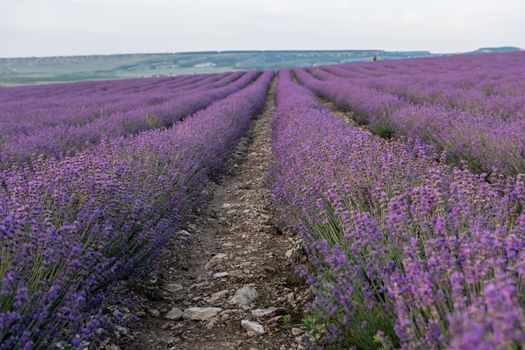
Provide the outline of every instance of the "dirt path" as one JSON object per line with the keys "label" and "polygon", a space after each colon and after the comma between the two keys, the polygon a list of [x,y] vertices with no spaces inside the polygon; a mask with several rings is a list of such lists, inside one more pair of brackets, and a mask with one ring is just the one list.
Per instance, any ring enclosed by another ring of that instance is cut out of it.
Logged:
{"label": "dirt path", "polygon": [[301,325],[306,294],[305,288],[295,275],[287,257],[298,238],[280,232],[274,222],[271,209],[271,192],[265,186],[265,180],[271,157],[271,120],[275,111],[274,100],[274,86],[272,86],[265,108],[253,123],[249,133],[240,143],[227,172],[212,189],[213,197],[208,208],[202,211],[169,245],[162,254],[162,267],[159,272],[158,278],[154,278],[146,288],[146,306],[139,320],[129,332],[130,336],[119,348],[124,349],[306,349],[303,340],[304,331]]}

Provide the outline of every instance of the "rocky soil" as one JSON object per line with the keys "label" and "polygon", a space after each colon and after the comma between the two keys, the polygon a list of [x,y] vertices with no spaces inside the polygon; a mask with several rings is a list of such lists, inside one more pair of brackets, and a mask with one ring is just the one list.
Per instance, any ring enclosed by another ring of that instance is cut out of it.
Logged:
{"label": "rocky soil", "polygon": [[139,318],[110,349],[287,349],[306,349],[304,331],[302,325],[303,307],[309,296],[304,284],[295,274],[289,258],[297,247],[298,237],[288,232],[283,232],[275,223],[271,207],[271,192],[266,186],[267,168],[271,160],[271,120],[275,110],[272,87],[264,110],[254,121],[250,132],[239,144],[226,174],[217,181],[210,190],[212,199],[208,207],[200,212],[190,224],[173,239],[163,252],[159,271],[142,288],[143,306],[134,311]]}

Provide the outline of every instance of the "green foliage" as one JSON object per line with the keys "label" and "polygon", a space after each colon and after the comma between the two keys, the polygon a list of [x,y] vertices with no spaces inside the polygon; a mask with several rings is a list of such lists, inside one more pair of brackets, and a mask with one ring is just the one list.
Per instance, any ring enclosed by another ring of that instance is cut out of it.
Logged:
{"label": "green foliage", "polygon": [[148,127],[154,129],[162,127],[162,121],[159,116],[152,115],[150,116],[145,117],[145,122]]}
{"label": "green foliage", "polygon": [[319,317],[317,315],[313,315],[303,319],[303,323],[306,328],[306,333],[309,339],[314,342],[318,342],[324,333],[325,332],[323,320]]}
{"label": "green foliage", "polygon": [[292,326],[292,318],[290,314],[287,314],[282,316],[283,327],[286,329],[290,329]]}

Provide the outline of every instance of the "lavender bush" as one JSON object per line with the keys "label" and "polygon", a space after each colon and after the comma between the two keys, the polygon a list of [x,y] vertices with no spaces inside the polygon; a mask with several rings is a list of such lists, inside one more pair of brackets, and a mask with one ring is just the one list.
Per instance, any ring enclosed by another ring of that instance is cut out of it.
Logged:
{"label": "lavender bush", "polygon": [[[82,125],[102,116],[106,117],[114,113],[128,111],[142,105],[160,104],[178,93],[186,93],[190,90],[213,84],[215,87],[223,81],[238,78],[239,73],[224,76],[216,75],[188,77],[179,77],[167,79],[158,79],[151,81],[147,79],[140,80],[130,79],[119,81],[108,81],[91,84],[80,83],[67,85],[72,85],[67,91],[63,91],[63,85],[35,86],[23,87],[24,95],[18,90],[22,88],[12,88],[0,90],[0,98],[6,99],[0,106],[0,133],[3,137],[20,134],[27,134],[33,130],[65,124],[72,125]],[[48,91],[49,96],[42,96],[42,91]]]}
{"label": "lavender bush", "polygon": [[368,126],[373,132],[385,137],[397,136],[414,138],[430,144],[447,153],[449,160],[457,164],[466,160],[473,170],[480,172],[501,172],[511,176],[525,172],[525,98],[525,85],[523,81],[525,56],[522,52],[514,54],[451,57],[414,60],[391,61],[300,69],[294,71],[298,80],[317,94],[332,99],[339,107],[353,111],[356,121]]}
{"label": "lavender bush", "polygon": [[[315,293],[305,324],[313,346],[331,349],[519,349],[525,347],[525,110],[524,53],[514,53],[351,64],[280,71],[276,94],[277,109],[272,126],[274,159],[269,174],[279,221],[297,228],[302,237],[309,263],[296,267]],[[0,89],[0,349],[97,348],[110,329],[121,321],[113,306],[126,302],[126,279],[143,276],[152,266],[161,246],[182,227],[194,209],[204,204],[204,190],[213,176],[222,171],[238,140],[245,133],[253,116],[261,109],[274,73],[239,72],[185,77],[140,79]],[[369,129],[351,125],[333,115],[315,96],[320,95],[351,111],[355,120]]]}
{"label": "lavender bush", "polygon": [[[111,113],[106,117],[100,117],[86,123],[77,125],[64,123],[51,127],[34,130],[26,134],[13,135],[6,138],[0,146],[0,168],[5,168],[15,164],[21,164],[33,161],[41,155],[48,157],[60,158],[79,151],[88,145],[99,143],[102,139],[133,134],[155,128],[166,127],[188,115],[206,107],[214,101],[237,91],[248,84],[258,76],[259,72],[250,72],[241,76],[237,75],[221,79],[218,86],[212,84],[208,84],[196,89],[176,94],[162,103],[136,105],[130,110],[119,112]],[[137,96],[130,94],[127,99],[133,99]]]}
{"label": "lavender bush", "polygon": [[269,176],[276,198],[276,206],[282,220],[301,230],[310,265],[297,268],[314,288],[315,298],[310,307],[314,315],[305,321],[312,339],[325,348],[379,348],[400,347],[404,349],[517,349],[525,345],[525,324],[523,279],[525,251],[525,186],[523,176],[511,177],[479,175],[446,165],[428,146],[382,139],[348,125],[334,116],[318,102],[312,93],[294,82],[289,71],[281,71],[277,89],[277,109],[273,125],[273,151],[275,160]]}
{"label": "lavender bush", "polygon": [[121,297],[119,284],[132,273],[136,276],[151,267],[151,260],[171,235],[181,227],[191,211],[203,201],[202,192],[211,176],[222,170],[236,143],[249,127],[250,121],[263,105],[273,73],[265,72],[252,84],[224,99],[220,100],[169,129],[147,131],[132,137],[116,137],[61,160],[38,158],[31,167],[11,168],[0,173],[0,282],[0,349],[37,349],[61,346],[65,348],[97,347],[110,321],[104,317],[105,308],[112,299]]}

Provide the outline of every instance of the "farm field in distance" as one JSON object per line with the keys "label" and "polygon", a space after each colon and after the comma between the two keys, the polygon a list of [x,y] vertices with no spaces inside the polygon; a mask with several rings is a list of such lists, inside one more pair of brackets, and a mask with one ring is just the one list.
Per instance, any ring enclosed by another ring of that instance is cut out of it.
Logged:
{"label": "farm field in distance", "polygon": [[[261,70],[287,68],[306,66],[350,63],[370,60],[375,53],[382,59],[398,59],[416,57],[427,57],[433,55],[427,51],[346,50],[298,50],[276,51],[225,51],[191,52],[148,54],[134,54],[44,57],[0,58],[0,86],[8,86],[58,82],[70,82],[88,80],[100,80],[162,76],[172,76],[188,74],[201,74],[243,70]],[[516,47],[499,47],[497,48],[481,48],[471,53],[517,51]]]}
{"label": "farm field in distance", "polygon": [[391,59],[424,56],[429,56],[431,52],[423,51],[391,52],[379,50],[313,51],[220,51],[147,54],[130,54],[86,56],[7,58],[0,58],[0,85],[18,85],[39,83],[126,78],[215,73],[238,70],[255,70],[275,69],[305,65],[330,64],[369,60],[375,52],[385,59]]}
{"label": "farm field in distance", "polygon": [[[0,87],[0,350],[21,349],[431,349],[520,349],[525,347],[525,51],[435,56],[423,51],[383,53],[379,61],[369,62],[373,51],[356,51],[287,51],[263,52],[69,57],[59,64],[48,57],[30,69],[36,59],[0,59],[0,80],[7,85],[48,82],[53,84]],[[131,77],[153,71],[161,77]],[[65,71],[45,70],[46,64]]]}

